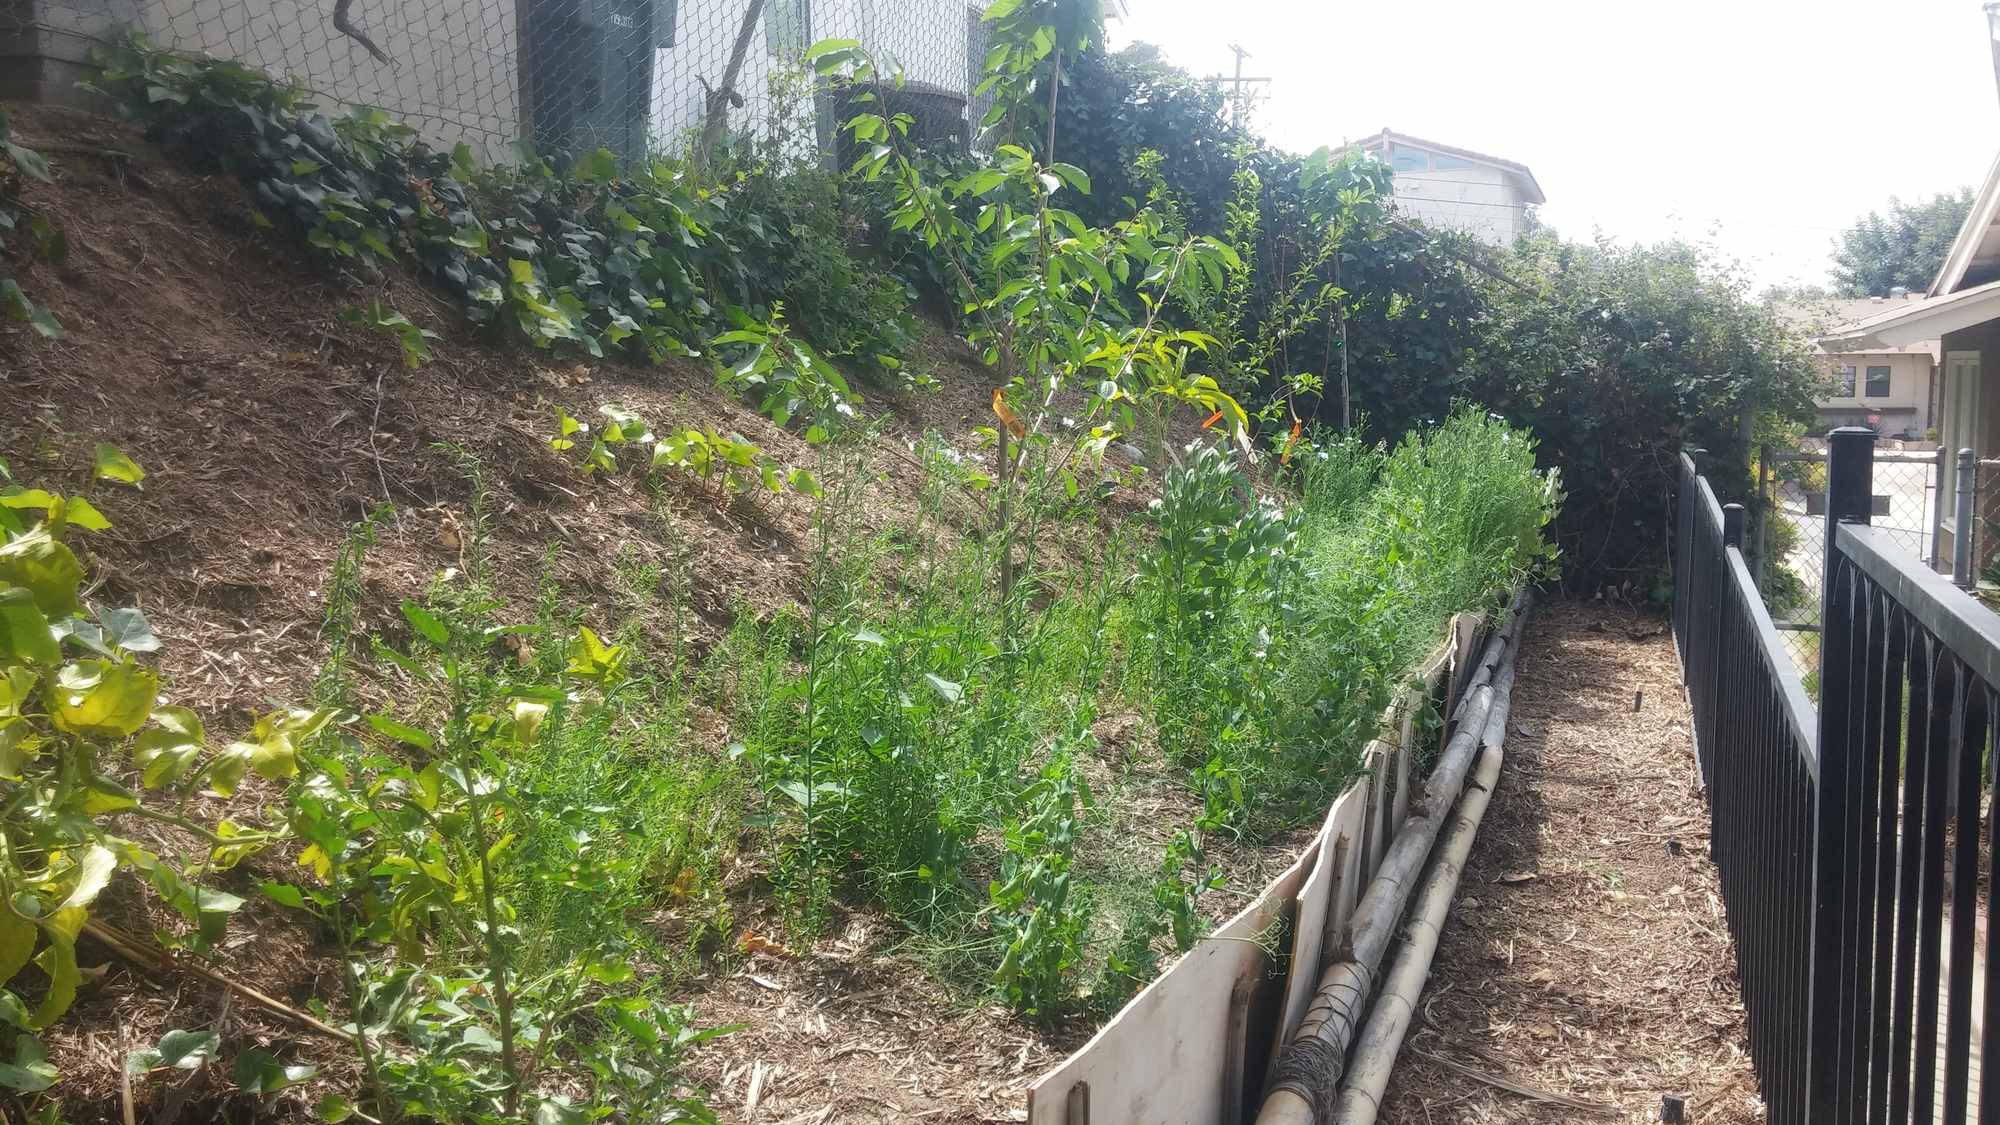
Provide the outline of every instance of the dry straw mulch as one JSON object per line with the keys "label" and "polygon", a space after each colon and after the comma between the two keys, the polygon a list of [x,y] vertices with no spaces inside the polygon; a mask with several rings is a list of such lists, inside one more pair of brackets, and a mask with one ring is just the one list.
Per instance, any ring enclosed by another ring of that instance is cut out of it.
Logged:
{"label": "dry straw mulch", "polygon": [[1604,602],[1555,601],[1536,613],[1521,657],[1501,781],[1483,825],[1380,1119],[1389,1125],[1452,1125],[1495,1122],[1658,1122],[1664,1094],[1685,1097],[1687,1122],[1719,1125],[1763,1120],[1749,1059],[1734,959],[1708,844],[1707,816],[1694,763],[1690,720],[1670,634],[1658,616]]}

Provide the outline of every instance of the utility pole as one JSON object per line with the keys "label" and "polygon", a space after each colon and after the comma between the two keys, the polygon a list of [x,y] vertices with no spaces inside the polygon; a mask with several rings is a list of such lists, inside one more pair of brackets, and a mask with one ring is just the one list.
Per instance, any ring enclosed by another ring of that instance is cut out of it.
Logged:
{"label": "utility pole", "polygon": [[[1252,84],[1264,84],[1273,81],[1268,77],[1246,77],[1243,72],[1244,60],[1250,56],[1249,52],[1238,44],[1227,45],[1235,56],[1234,77],[1211,76],[1211,80],[1219,85],[1226,83],[1231,86],[1230,102],[1231,106],[1230,124],[1235,128],[1246,129],[1250,102],[1248,86]],[[1995,0],[1993,7],[2000,7],[2000,0]],[[2000,46],[1996,46],[1996,51],[2000,51]]]}
{"label": "utility pole", "polygon": [[1991,49],[1996,81],[1996,90],[2000,92],[2000,0],[1990,0],[1983,5],[1988,23]]}

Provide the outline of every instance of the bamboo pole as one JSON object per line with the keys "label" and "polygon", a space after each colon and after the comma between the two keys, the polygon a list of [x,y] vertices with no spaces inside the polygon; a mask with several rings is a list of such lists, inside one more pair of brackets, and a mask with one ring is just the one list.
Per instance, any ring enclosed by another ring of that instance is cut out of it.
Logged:
{"label": "bamboo pole", "polygon": [[1433,961],[1439,938],[1477,832],[1499,777],[1503,756],[1504,718],[1498,730],[1490,723],[1473,779],[1458,807],[1457,814],[1439,843],[1437,853],[1414,903],[1401,946],[1384,981],[1382,994],[1370,1013],[1356,1047],[1333,1117],[1333,1125],[1372,1125]]}
{"label": "bamboo pole", "polygon": [[1349,924],[1347,939],[1339,960],[1323,974],[1301,1024],[1280,1059],[1256,1125],[1317,1125],[1331,1119],[1348,1048],[1353,1043],[1376,983],[1375,979],[1424,863],[1463,789],[1465,778],[1490,726],[1496,739],[1504,737],[1514,675],[1514,650],[1531,606],[1531,594],[1524,590],[1516,599],[1508,622],[1488,643],[1454,717],[1456,729],[1404,821]]}

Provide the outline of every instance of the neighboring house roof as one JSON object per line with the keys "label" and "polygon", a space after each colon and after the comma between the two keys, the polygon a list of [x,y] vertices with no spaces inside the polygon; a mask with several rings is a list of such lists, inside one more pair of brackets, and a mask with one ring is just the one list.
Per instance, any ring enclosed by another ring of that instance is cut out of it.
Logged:
{"label": "neighboring house roof", "polygon": [[1901,306],[1843,327],[1820,339],[1821,345],[1831,350],[1853,351],[1882,346],[1897,346],[1940,337],[1947,333],[1974,326],[2000,317],[2000,279],[1957,291],[1905,303]]}
{"label": "neighboring house roof", "polygon": [[1774,306],[1774,313],[1785,325],[1809,338],[1821,352],[1831,355],[1890,354],[1926,354],[1935,362],[1940,358],[1939,341],[1936,337],[1892,345],[1879,341],[1860,341],[1845,334],[1844,326],[1920,303],[1924,298],[1913,295],[1905,298],[1817,298],[1782,303]]}
{"label": "neighboring house roof", "polygon": [[1498,169],[1515,178],[1527,203],[1540,205],[1546,202],[1546,198],[1531,170],[1523,163],[1459,147],[1440,143],[1393,131],[1385,127],[1379,134],[1343,147],[1348,148],[1360,148],[1371,152],[1383,150],[1392,142],[1456,157]]}

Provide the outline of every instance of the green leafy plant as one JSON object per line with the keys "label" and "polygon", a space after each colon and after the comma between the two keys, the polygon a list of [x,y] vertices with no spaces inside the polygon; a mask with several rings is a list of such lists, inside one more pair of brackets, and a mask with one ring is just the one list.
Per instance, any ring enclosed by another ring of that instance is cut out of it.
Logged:
{"label": "green leafy plant", "polygon": [[1006,998],[1025,1014],[1053,1020],[1067,1013],[1075,1000],[1070,991],[1088,918],[1088,906],[1071,868],[1079,825],[1077,804],[1089,804],[1089,795],[1066,752],[1058,752],[1042,770],[1039,778],[1015,795],[1017,814],[1006,823],[1000,876],[990,885],[989,896],[996,934],[1006,949],[994,977]]}
{"label": "green leafy plant", "polygon": [[790,468],[762,453],[760,448],[736,435],[724,436],[713,430],[682,429],[658,435],[640,415],[609,403],[598,408],[605,421],[593,435],[589,425],[558,409],[556,435],[548,440],[551,450],[561,453],[575,448],[581,438],[591,442],[580,458],[585,473],[618,471],[621,453],[632,450],[629,460],[649,475],[670,470],[684,472],[715,484],[719,494],[736,488],[759,489],[776,494],[788,489],[809,495],[818,494],[820,485],[806,468]]}
{"label": "green leafy plant", "polygon": [[[40,153],[14,141],[8,115],[0,111],[0,266],[7,258],[19,254],[28,262],[39,260],[60,263],[67,254],[67,239],[45,215],[36,212],[20,198],[24,181],[54,182],[48,163]],[[31,301],[15,277],[0,272],[0,314],[28,323],[38,333],[48,339],[61,339],[65,332],[50,310]],[[25,251],[8,247],[11,238],[25,228],[30,241]]]}
{"label": "green leafy plant", "polygon": [[368,305],[345,310],[340,317],[345,321],[383,334],[396,341],[406,367],[414,369],[431,358],[430,341],[436,338],[436,333],[417,327],[402,314],[377,298],[371,300]]}
{"label": "green leafy plant", "polygon": [[[539,807],[516,770],[571,724],[590,723],[627,676],[629,652],[579,627],[555,679],[510,657],[502,640],[527,630],[494,622],[496,606],[476,587],[440,591],[437,612],[411,601],[401,607],[412,637],[408,652],[377,644],[374,654],[402,674],[415,704],[402,714],[376,710],[307,753],[308,770],[290,797],[291,827],[306,844],[303,883],[264,885],[272,900],[313,913],[334,933],[342,951],[354,1020],[349,1028],[368,1074],[370,1111],[381,1119],[588,1121],[612,1112],[640,1113],[650,1120],[713,1120],[699,1102],[680,1095],[674,1073],[681,1052],[717,1032],[689,1028],[684,1013],[646,987],[616,950],[615,931],[581,947],[547,947],[522,928],[515,897],[545,883],[600,894],[625,866],[624,848],[604,809]],[[547,1087],[554,1071],[581,1068],[598,1079],[585,1101]]]}
{"label": "green leafy plant", "polygon": [[[151,885],[190,927],[179,940],[199,948],[213,947],[241,898],[200,884],[202,875],[227,870],[275,840],[275,834],[223,821],[210,827],[179,811],[185,796],[198,789],[228,797],[250,771],[277,780],[294,774],[299,745],[329,722],[331,713],[294,710],[266,715],[246,737],[213,751],[200,718],[190,709],[161,702],[159,675],[141,660],[161,646],[140,610],[99,608],[84,601],[85,569],[68,542],[73,535],[105,530],[111,523],[88,497],[20,486],[0,467],[0,649],[0,793],[6,797],[0,831],[0,1011],[0,1018],[12,1031],[15,1062],[0,1078],[26,1094],[44,1090],[57,1078],[35,1036],[68,1011],[82,982],[74,944],[89,923],[92,905],[118,871],[129,870]],[[160,822],[202,841],[202,857],[186,868],[120,833],[120,822],[133,816]],[[91,479],[139,486],[145,472],[115,447],[98,445]],[[19,976],[32,962],[47,982],[33,1006],[23,999]]]}

